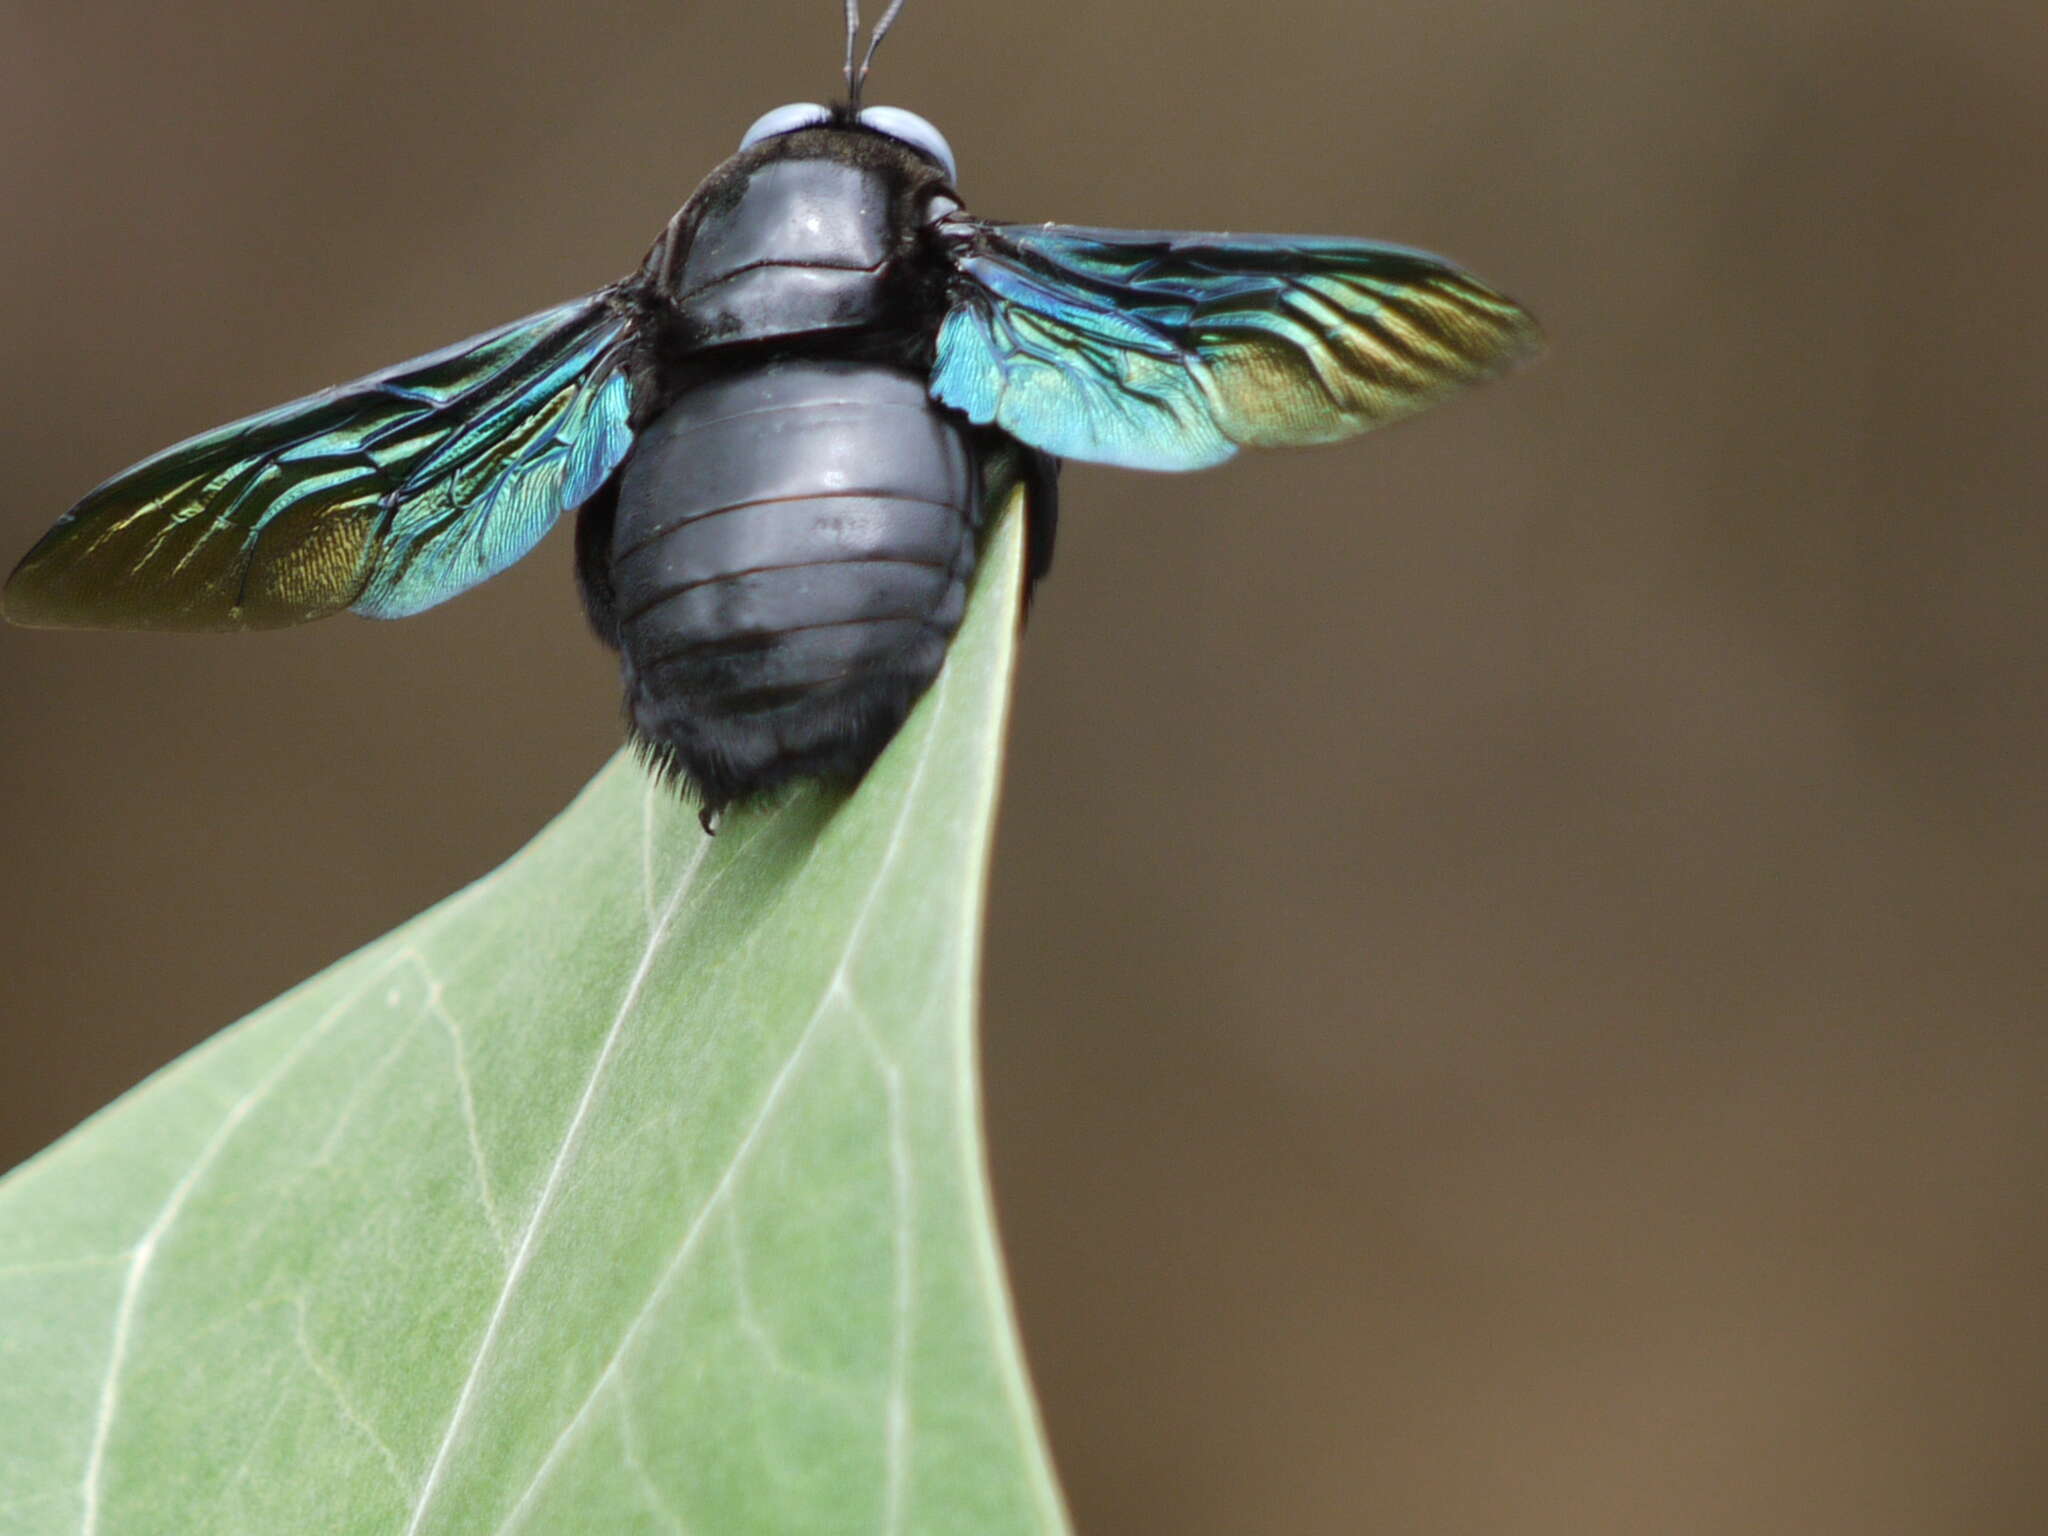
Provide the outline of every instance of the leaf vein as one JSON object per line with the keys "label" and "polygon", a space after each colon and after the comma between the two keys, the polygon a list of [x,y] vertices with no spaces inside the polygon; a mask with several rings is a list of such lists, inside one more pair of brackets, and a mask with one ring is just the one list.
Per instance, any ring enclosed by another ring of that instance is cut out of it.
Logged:
{"label": "leaf vein", "polygon": [[516,1528],[587,1421],[594,1405],[617,1381],[621,1365],[677,1278],[685,1271],[705,1230],[743,1170],[835,1000],[852,1001],[846,982],[851,962],[898,854],[929,763],[939,717],[943,714],[953,670],[949,665],[931,691],[931,718],[886,848],[873,881],[863,897],[826,986],[718,1180],[686,1230],[670,1260],[571,1419],[557,1437],[497,1532],[502,1536]]}
{"label": "leaf vein", "polygon": [[180,1178],[132,1251],[115,1315],[106,1371],[100,1386],[82,1484],[81,1536],[93,1536],[98,1531],[107,1450],[120,1401],[120,1380],[132,1343],[141,1294],[157,1251],[199,1184],[248,1115],[262,1103],[298,1062],[389,968],[387,963],[359,988],[338,1001],[287,1051],[260,1081],[227,1109],[223,1119],[186,1173]]}
{"label": "leaf vein", "polygon": [[558,1150],[522,1230],[498,1296],[405,1529],[407,1536],[416,1536],[439,1488],[453,1447],[460,1434],[511,1303],[536,1248],[541,1226],[564,1176],[601,1083],[651,970],[668,926],[694,880],[711,840],[707,838],[693,853],[646,944],[593,1063]]}
{"label": "leaf vein", "polygon": [[858,1030],[875,1059],[883,1079],[889,1129],[895,1278],[893,1299],[889,1397],[885,1421],[886,1471],[885,1530],[894,1534],[902,1529],[910,1438],[908,1403],[908,1364],[915,1295],[915,1177],[910,1148],[901,1069],[881,1043],[866,1012],[849,995],[847,1000]]}
{"label": "leaf vein", "polygon": [[482,1141],[472,1078],[468,1067],[466,1045],[460,1023],[445,1002],[445,985],[421,963],[427,980],[427,1007],[442,1023],[450,1039],[453,1069],[466,1130],[472,1164],[485,1217],[501,1256],[509,1262],[512,1250],[496,1198]]}
{"label": "leaf vein", "polygon": [[343,1415],[378,1451],[401,1494],[410,1497],[412,1489],[393,1448],[353,1404],[337,1372],[317,1352],[308,1333],[306,1300],[303,1295],[294,1298],[295,1314],[294,1336],[299,1352],[328,1391]]}
{"label": "leaf vein", "polygon": [[621,1440],[627,1465],[642,1489],[650,1506],[676,1536],[687,1536],[686,1527],[678,1514],[672,1509],[663,1493],[648,1472],[641,1452],[636,1423],[628,1400],[622,1397],[618,1403]]}

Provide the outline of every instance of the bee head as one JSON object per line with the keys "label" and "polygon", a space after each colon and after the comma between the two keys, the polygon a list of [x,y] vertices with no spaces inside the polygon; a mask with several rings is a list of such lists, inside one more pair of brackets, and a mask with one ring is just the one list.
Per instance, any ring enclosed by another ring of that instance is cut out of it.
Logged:
{"label": "bee head", "polygon": [[837,110],[817,103],[790,103],[763,114],[745,132],[739,146],[742,151],[768,139],[814,127],[835,126],[876,133],[905,145],[939,167],[950,183],[957,179],[957,164],[947,140],[931,122],[904,109],[890,106],[862,107],[850,104]]}

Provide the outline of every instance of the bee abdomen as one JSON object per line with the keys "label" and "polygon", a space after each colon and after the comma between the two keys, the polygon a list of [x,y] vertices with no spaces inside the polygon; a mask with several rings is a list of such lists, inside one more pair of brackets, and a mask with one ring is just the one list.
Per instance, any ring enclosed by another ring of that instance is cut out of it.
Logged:
{"label": "bee abdomen", "polygon": [[974,560],[979,498],[975,464],[960,428],[929,400],[919,376],[876,364],[784,361],[706,383],[691,391],[643,431],[621,480],[612,544],[612,576],[631,727],[658,760],[691,780],[711,808],[754,794],[794,776],[854,777],[866,769],[937,672],[960,621]]}

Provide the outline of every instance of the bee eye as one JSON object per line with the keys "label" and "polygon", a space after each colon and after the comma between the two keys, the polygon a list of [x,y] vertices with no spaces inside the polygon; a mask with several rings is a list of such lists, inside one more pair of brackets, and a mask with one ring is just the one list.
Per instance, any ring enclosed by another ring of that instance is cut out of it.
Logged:
{"label": "bee eye", "polygon": [[957,180],[957,166],[951,149],[943,135],[928,121],[904,109],[886,106],[862,109],[858,119],[863,126],[907,144],[938,164],[945,172],[949,180]]}
{"label": "bee eye", "polygon": [[743,136],[739,148],[744,150],[766,139],[828,122],[831,114],[825,106],[813,103],[794,103],[778,107],[764,114],[751,125]]}

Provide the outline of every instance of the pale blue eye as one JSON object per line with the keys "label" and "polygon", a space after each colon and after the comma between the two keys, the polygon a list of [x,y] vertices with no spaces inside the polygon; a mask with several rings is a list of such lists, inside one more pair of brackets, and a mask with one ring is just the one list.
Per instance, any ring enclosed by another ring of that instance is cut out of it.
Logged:
{"label": "pale blue eye", "polygon": [[862,109],[859,119],[863,126],[907,144],[940,165],[950,181],[957,180],[957,167],[951,148],[942,134],[926,120],[904,109],[886,106]]}
{"label": "pale blue eye", "polygon": [[743,136],[739,148],[744,150],[764,140],[828,122],[831,114],[825,106],[813,103],[794,103],[778,107],[764,114],[752,124]]}

